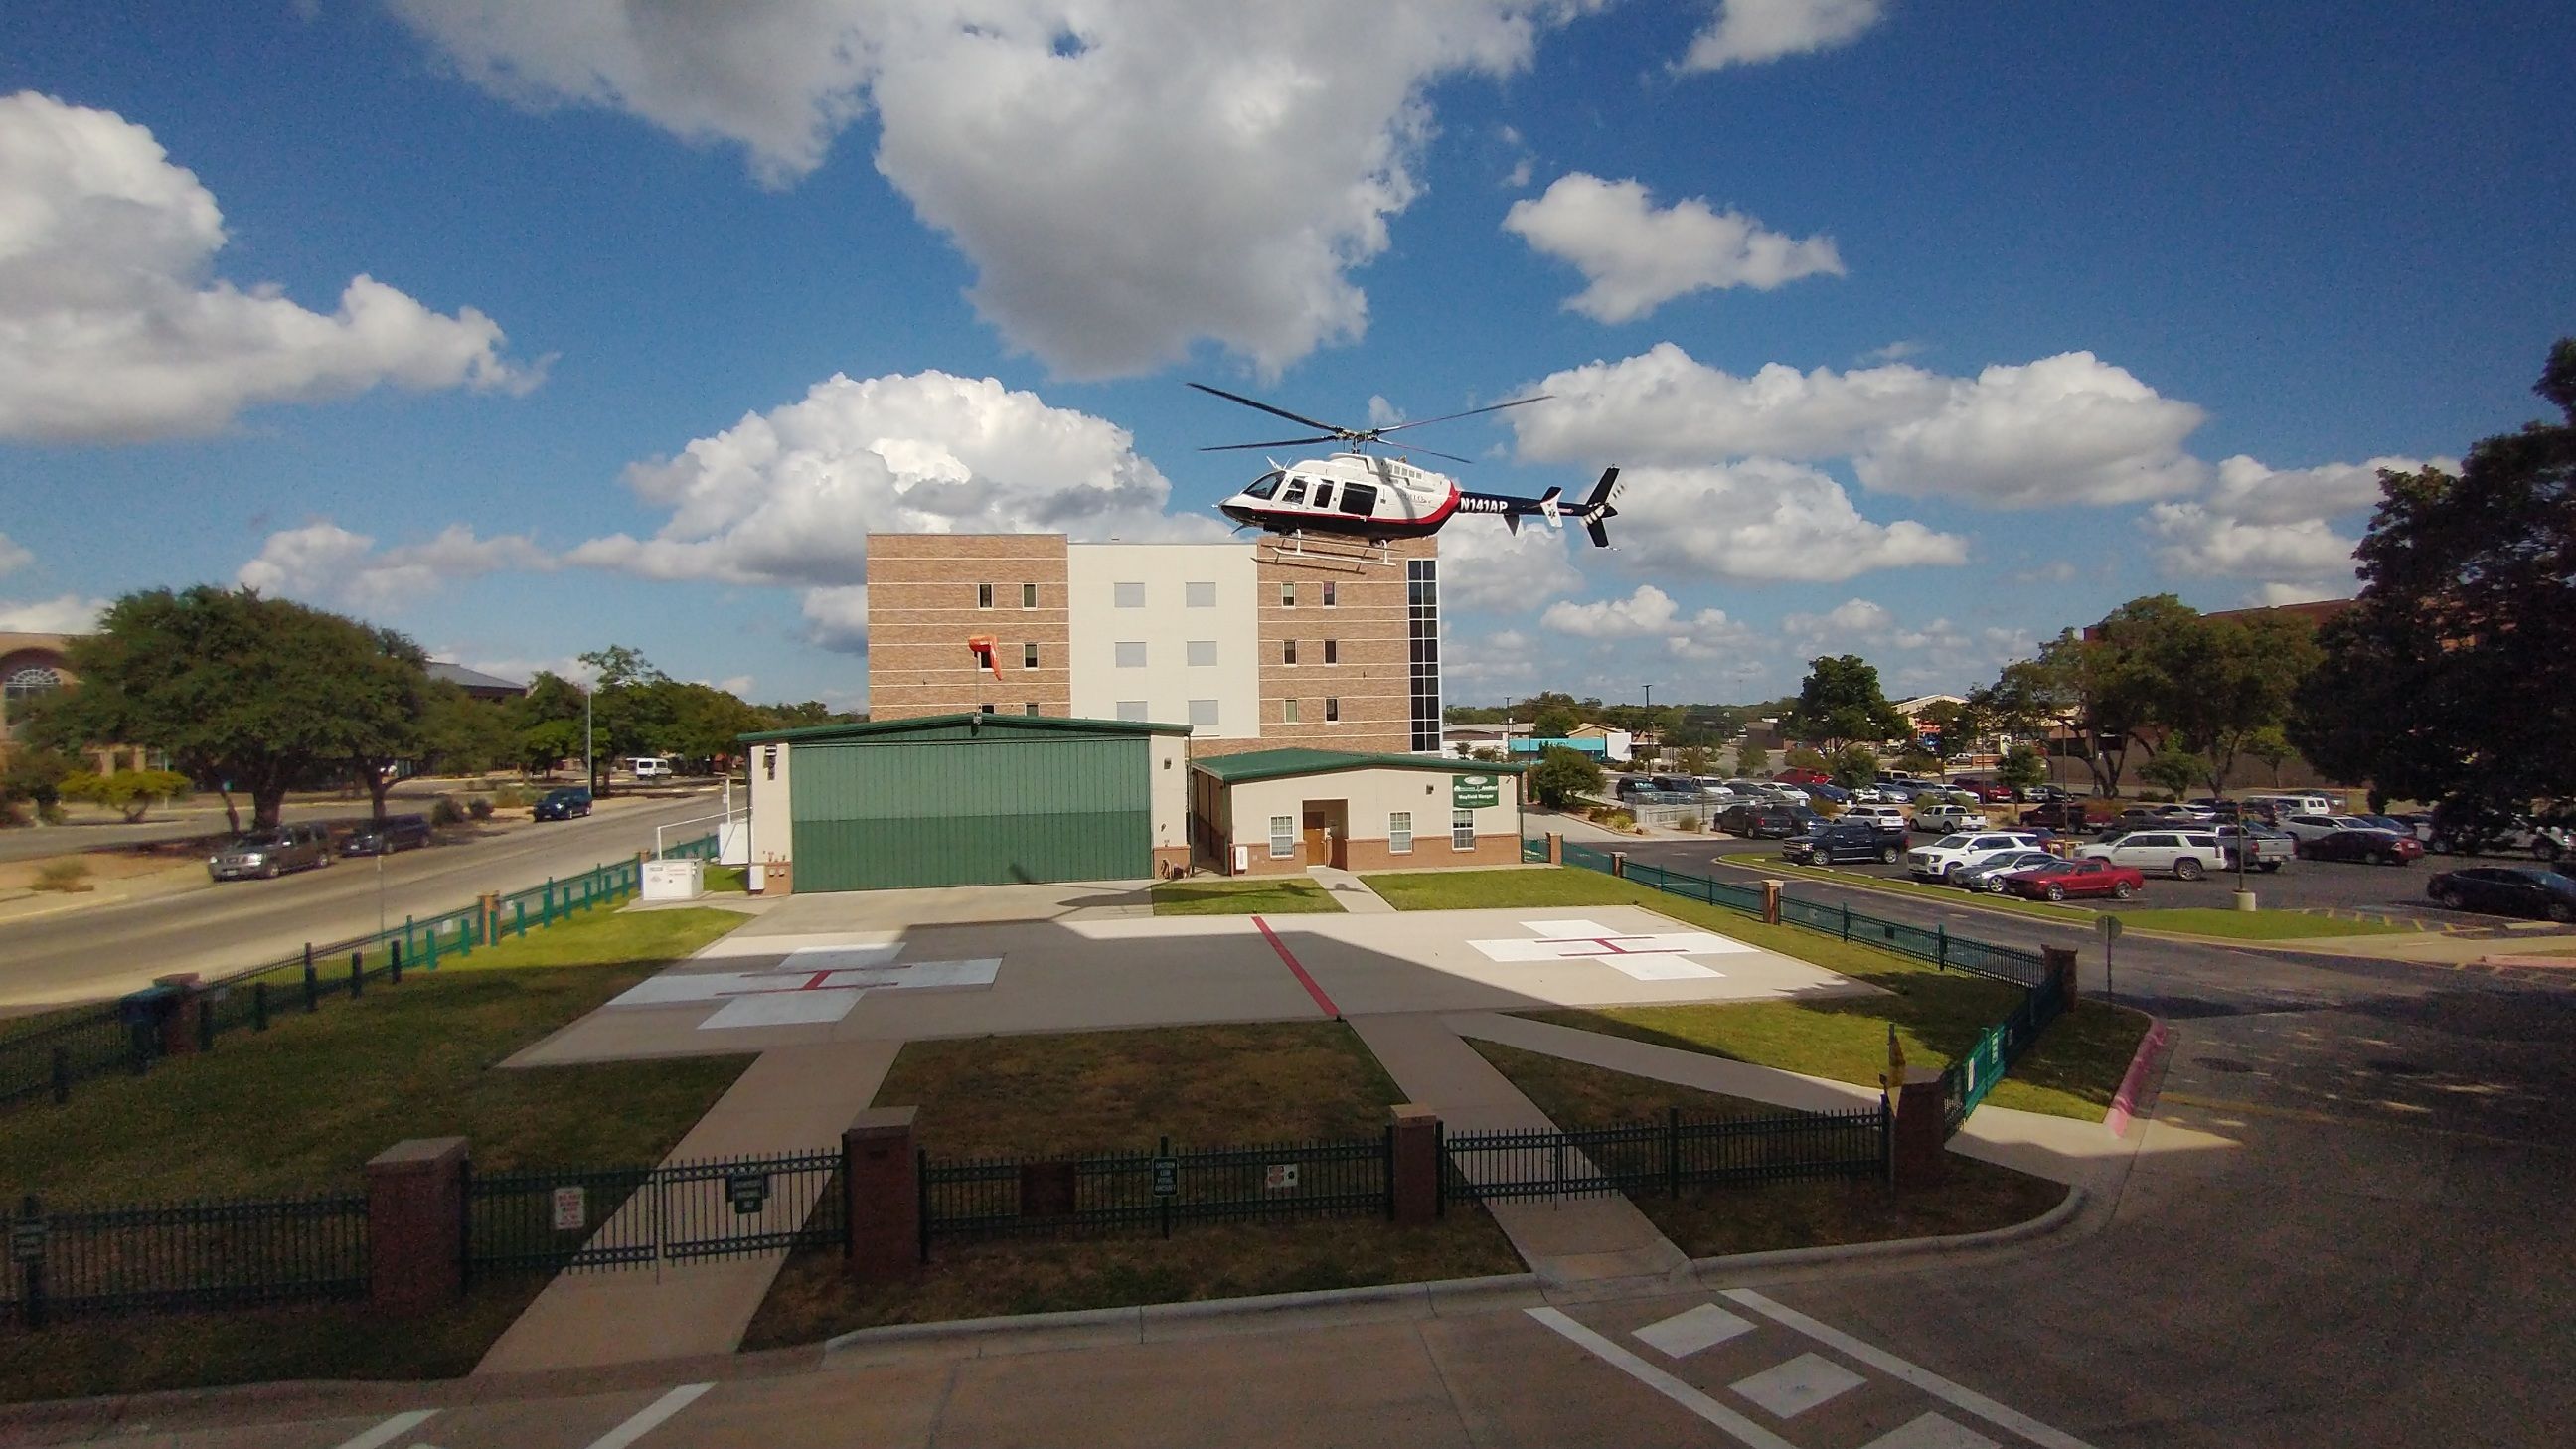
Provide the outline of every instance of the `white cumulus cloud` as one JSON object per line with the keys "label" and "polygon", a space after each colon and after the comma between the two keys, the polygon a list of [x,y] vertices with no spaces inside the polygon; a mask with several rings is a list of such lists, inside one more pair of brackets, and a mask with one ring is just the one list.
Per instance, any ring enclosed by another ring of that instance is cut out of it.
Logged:
{"label": "white cumulus cloud", "polygon": [[0,575],[5,575],[25,566],[33,561],[33,554],[4,534],[0,534]]}
{"label": "white cumulus cloud", "polygon": [[[970,379],[933,371],[856,380],[838,375],[812,386],[805,397],[688,444],[677,457],[631,466],[626,482],[645,503],[669,510],[669,520],[649,539],[619,534],[587,541],[565,554],[565,561],[661,579],[699,578],[829,589],[863,583],[868,532],[1065,532],[1084,539],[1211,539],[1225,534],[1216,518],[1167,514],[1170,482],[1133,448],[1132,435],[1101,418],[1049,406],[1031,392],[1008,390],[994,378]],[[845,617],[840,604],[826,604],[823,625]]]}
{"label": "white cumulus cloud", "polygon": [[1694,40],[1677,68],[1684,71],[1715,70],[1731,64],[1754,64],[1848,44],[1876,23],[1885,14],[1885,0],[1720,0],[1717,17]]}
{"label": "white cumulus cloud", "polygon": [[1618,518],[1609,525],[1623,565],[1696,577],[1748,581],[1839,581],[1886,568],[1959,565],[1967,560],[1967,540],[1908,519],[1880,525],[1862,516],[1839,483],[1811,469],[1781,460],[1757,458],[1726,466],[1633,468],[1624,473]]}
{"label": "white cumulus cloud", "polygon": [[2238,578],[2264,581],[2255,597],[2292,602],[2348,595],[2355,586],[2357,533],[2335,521],[2356,519],[2379,502],[2381,471],[2416,472],[2430,466],[2456,472],[2458,460],[2382,456],[2359,463],[2332,463],[2304,469],[2274,469],[2242,454],[2221,461],[2214,484],[2202,498],[2156,505],[2139,523],[2157,542],[2157,563],[2170,575],[2193,578]]}
{"label": "white cumulus cloud", "polygon": [[93,631],[111,601],[101,598],[85,598],[75,594],[67,593],[52,599],[28,601],[0,601],[0,632],[80,634]]}
{"label": "white cumulus cloud", "polygon": [[376,551],[374,538],[324,519],[268,535],[259,554],[237,571],[236,582],[263,592],[363,609],[401,606],[433,593],[445,583],[508,570],[542,571],[554,567],[554,559],[525,535],[479,537],[465,524],[451,525],[429,540]]}
{"label": "white cumulus cloud", "polygon": [[126,441],[215,431],[247,407],[339,397],[387,383],[418,390],[458,387],[519,390],[535,385],[540,369],[508,361],[499,325],[471,307],[446,317],[367,275],[352,279],[329,315],[306,310],[269,285],[244,290],[210,275],[212,259],[227,240],[218,204],[193,173],[171,162],[148,130],[110,113],[23,91],[0,99],[0,438],[45,441]]}
{"label": "white cumulus cloud", "polygon": [[1805,372],[1773,363],[1744,378],[1700,363],[1669,341],[1633,357],[1560,371],[1532,385],[1552,402],[1509,414],[1522,455],[1539,460],[1695,464],[1751,455],[1806,460],[1848,458],[1862,484],[1906,496],[1946,496],[1998,508],[2127,503],[2192,491],[2206,478],[2207,468],[2181,449],[2205,415],[2193,404],[2162,397],[2127,371],[2080,350],[2024,364],[1987,366],[1975,378],[1946,376],[1903,364]]}
{"label": "white cumulus cloud", "polygon": [[1990,677],[2007,661],[2028,657],[2037,649],[2036,635],[2024,628],[1994,627],[1972,630],[1939,615],[1918,624],[1872,600],[1854,597],[1823,613],[1792,613],[1781,619],[1781,635],[1802,656],[1857,652],[1880,669],[1883,687],[1894,697],[1938,690],[1961,690]]}
{"label": "white cumulus cloud", "polygon": [[1667,301],[1697,291],[1745,286],[1767,291],[1811,275],[1843,275],[1844,269],[1832,239],[1819,236],[1799,239],[1765,229],[1758,220],[1737,211],[1716,211],[1704,200],[1692,197],[1658,210],[1644,185],[1632,179],[1614,182],[1578,172],[1559,178],[1541,197],[1517,201],[1508,211],[1502,227],[1524,239],[1533,249],[1573,265],[1590,285],[1563,305],[1605,323],[1623,323],[1645,315]]}
{"label": "white cumulus cloud", "polygon": [[863,654],[866,650],[867,628],[866,586],[862,584],[811,588],[804,590],[799,607],[808,627],[808,638],[819,646],[837,652]]}
{"label": "white cumulus cloud", "polygon": [[1582,577],[1570,559],[1569,533],[1531,522],[1514,535],[1492,517],[1459,516],[1441,532],[1439,569],[1442,602],[1450,607],[1522,614],[1582,587]]}
{"label": "white cumulus cloud", "polygon": [[763,183],[786,186],[823,164],[837,133],[873,111],[876,170],[976,267],[973,304],[1010,341],[1066,376],[1092,378],[1148,372],[1208,338],[1270,374],[1321,346],[1358,338],[1367,323],[1366,299],[1349,274],[1387,249],[1389,224],[1418,194],[1417,160],[1432,130],[1429,88],[1456,75],[1506,76],[1528,65],[1539,29],[1592,6],[1595,0],[1309,0],[1268,6],[1151,0],[1109,6],[1074,0],[778,0],[757,6],[642,4],[619,0],[394,0],[395,9],[478,86],[532,108],[570,104],[622,109],[689,141],[740,144]]}
{"label": "white cumulus cloud", "polygon": [[1719,609],[1707,607],[1687,616],[1675,600],[1654,585],[1641,585],[1626,598],[1578,604],[1565,600],[1550,606],[1541,617],[1541,626],[1556,632],[1597,642],[1658,638],[1672,657],[1701,661],[1734,657],[1756,644],[1754,632]]}

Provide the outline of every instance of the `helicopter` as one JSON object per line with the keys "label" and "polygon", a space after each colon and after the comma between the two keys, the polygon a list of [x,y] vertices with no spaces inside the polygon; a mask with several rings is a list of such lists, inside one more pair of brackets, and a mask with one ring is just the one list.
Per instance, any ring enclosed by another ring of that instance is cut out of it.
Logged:
{"label": "helicopter", "polygon": [[[1549,400],[1538,395],[1434,418],[1365,429],[1352,429],[1311,419],[1257,400],[1193,381],[1192,388],[1319,430],[1315,436],[1201,448],[1205,452],[1281,448],[1328,442],[1346,443],[1349,449],[1324,457],[1277,465],[1217,507],[1238,525],[1294,537],[1312,533],[1352,537],[1374,544],[1434,534],[1457,513],[1495,515],[1516,535],[1523,518],[1539,517],[1558,529],[1568,515],[1582,523],[1595,546],[1610,547],[1605,522],[1618,514],[1613,504],[1620,468],[1607,467],[1581,503],[1562,502],[1563,489],[1553,487],[1537,498],[1470,492],[1445,475],[1362,450],[1394,432]],[[1461,463],[1473,460],[1419,448],[1426,455]]]}

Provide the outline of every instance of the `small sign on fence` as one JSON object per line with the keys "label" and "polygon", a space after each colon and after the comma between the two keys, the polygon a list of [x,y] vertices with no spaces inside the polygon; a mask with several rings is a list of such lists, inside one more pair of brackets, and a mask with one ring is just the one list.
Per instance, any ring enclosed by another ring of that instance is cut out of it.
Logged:
{"label": "small sign on fence", "polygon": [[753,1215],[762,1211],[769,1193],[769,1175],[761,1172],[740,1172],[727,1174],[724,1181],[727,1200],[737,1215]]}
{"label": "small sign on fence", "polygon": [[1265,1189],[1269,1191],[1293,1190],[1299,1186],[1299,1164],[1291,1163],[1267,1164],[1265,1178]]}
{"label": "small sign on fence", "polygon": [[581,1186],[556,1187],[551,1193],[551,1220],[554,1231],[578,1231],[587,1226],[586,1189]]}
{"label": "small sign on fence", "polygon": [[44,1259],[49,1235],[49,1225],[43,1218],[14,1221],[10,1233],[10,1250],[13,1261],[22,1264],[40,1262]]}
{"label": "small sign on fence", "polygon": [[1177,1160],[1169,1155],[1154,1158],[1152,1168],[1152,1194],[1158,1197],[1170,1197],[1177,1194]]}

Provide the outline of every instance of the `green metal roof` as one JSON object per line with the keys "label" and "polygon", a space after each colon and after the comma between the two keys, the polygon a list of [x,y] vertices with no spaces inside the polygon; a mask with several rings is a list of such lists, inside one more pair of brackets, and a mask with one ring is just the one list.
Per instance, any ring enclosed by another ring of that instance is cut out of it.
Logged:
{"label": "green metal roof", "polygon": [[1083,735],[1188,735],[1189,725],[1122,720],[1085,719],[974,712],[814,726],[743,734],[737,738],[744,743],[810,742],[889,737],[964,729],[971,735],[987,733],[1071,733]]}
{"label": "green metal roof", "polygon": [[1424,755],[1355,753],[1302,748],[1286,748],[1215,757],[1194,761],[1191,767],[1228,784],[1365,769],[1393,768],[1464,774],[1522,774],[1528,767],[1524,764],[1492,764]]}

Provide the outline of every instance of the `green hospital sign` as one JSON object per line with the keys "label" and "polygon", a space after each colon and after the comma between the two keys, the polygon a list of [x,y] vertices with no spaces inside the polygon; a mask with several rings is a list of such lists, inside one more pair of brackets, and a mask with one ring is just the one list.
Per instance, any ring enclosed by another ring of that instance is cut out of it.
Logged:
{"label": "green hospital sign", "polygon": [[1473,808],[1493,806],[1500,803],[1499,777],[1492,774],[1458,774],[1453,777],[1453,808]]}

